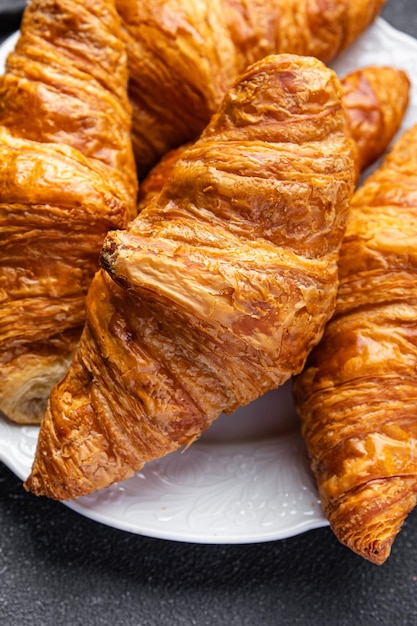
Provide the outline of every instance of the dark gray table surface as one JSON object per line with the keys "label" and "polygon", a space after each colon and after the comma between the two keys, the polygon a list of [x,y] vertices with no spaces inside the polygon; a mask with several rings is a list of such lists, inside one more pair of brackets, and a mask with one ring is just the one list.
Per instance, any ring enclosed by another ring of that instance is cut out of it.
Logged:
{"label": "dark gray table surface", "polygon": [[[339,544],[328,528],[311,531],[286,540],[250,545],[197,545],[146,538],[114,529],[82,517],[61,504],[24,493],[20,480],[0,463],[0,626],[114,626],[174,626],[178,625],[217,626],[338,626],[417,625],[417,510],[410,515],[395,543],[393,553],[385,565],[378,567],[364,561]],[[382,16],[395,27],[417,37],[417,0],[388,0]],[[0,20],[2,37],[19,26],[19,4],[16,0],[0,1]]]}

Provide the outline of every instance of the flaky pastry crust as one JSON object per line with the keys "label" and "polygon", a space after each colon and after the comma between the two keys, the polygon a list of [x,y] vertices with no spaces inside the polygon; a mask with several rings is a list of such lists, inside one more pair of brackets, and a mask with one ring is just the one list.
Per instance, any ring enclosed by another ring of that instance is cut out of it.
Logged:
{"label": "flaky pastry crust", "polygon": [[[405,71],[389,66],[369,66],[352,71],[340,79],[343,91],[342,96],[342,101],[345,108],[350,133],[358,148],[358,167],[361,172],[383,155],[398,131],[408,108],[410,92],[410,81]],[[159,193],[175,165],[185,150],[189,147],[190,143],[171,150],[165,154],[141,182],[138,198],[138,211],[142,210],[149,203],[151,198]]]}
{"label": "flaky pastry crust", "polygon": [[355,145],[348,132],[340,83],[335,74],[316,59],[284,55],[268,57],[247,69],[224,98],[222,106],[198,141],[183,153],[161,191],[125,230],[114,231],[106,237],[101,256],[103,269],[95,276],[87,300],[87,321],[81,342],[67,376],[54,388],[42,424],[33,468],[25,486],[35,493],[59,499],[75,498],[129,477],[147,462],[193,442],[223,412],[229,413],[283,383],[302,368],[309,350],[317,343],[334,308],[337,285],[337,259],[350,200],[357,177]]}
{"label": "flaky pastry crust", "polygon": [[359,37],[380,12],[386,0],[198,0],[117,0],[117,7],[123,22],[130,72],[129,92],[133,110],[133,143],[141,180],[167,151],[197,138],[217,109],[224,95],[239,74],[249,65],[270,54],[289,53],[316,57],[327,63]]}
{"label": "flaky pastry crust", "polygon": [[16,48],[8,57],[5,75],[0,78],[0,410],[14,421],[22,423],[40,422],[50,390],[66,371],[80,336],[85,317],[85,297],[92,278],[98,267],[99,254],[104,237],[109,229],[124,227],[136,213],[137,184],[134,159],[130,139],[131,116],[128,98],[126,52],[120,36],[120,19],[111,0],[31,0],[25,11]]}
{"label": "flaky pastry crust", "polygon": [[414,233],[417,227],[417,125],[402,135],[382,164],[354,195],[341,251],[339,267],[340,281],[335,314],[326,327],[323,339],[310,356],[305,369],[295,382],[294,395],[313,470],[316,477],[324,510],[336,535],[342,543],[373,563],[383,564],[389,556],[392,544],[408,514],[415,505],[417,496],[417,421],[415,417],[417,397],[415,378],[417,355],[417,259]]}
{"label": "flaky pastry crust", "polygon": [[411,82],[405,71],[394,67],[386,66],[370,66],[356,70],[341,78],[344,95],[344,103],[347,109],[350,131],[358,146],[360,170],[364,170],[373,163],[384,153],[399,130],[409,104]]}

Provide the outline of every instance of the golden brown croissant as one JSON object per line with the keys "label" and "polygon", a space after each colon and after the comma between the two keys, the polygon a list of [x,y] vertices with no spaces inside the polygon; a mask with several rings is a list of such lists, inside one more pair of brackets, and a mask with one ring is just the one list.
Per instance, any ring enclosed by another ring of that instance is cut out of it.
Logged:
{"label": "golden brown croissant", "polygon": [[326,327],[323,339],[309,357],[306,368],[294,383],[294,395],[312,465],[318,484],[324,510],[337,537],[351,549],[374,563],[381,564],[387,559],[393,542],[405,518],[415,505],[417,496],[417,422],[416,418],[417,306],[417,250],[415,234],[417,230],[417,125],[401,137],[383,163],[354,195],[340,257],[340,283],[335,314]]}
{"label": "golden brown croissant", "polygon": [[136,213],[137,184],[130,135],[131,118],[127,92],[127,73],[126,52],[120,36],[120,19],[111,0],[32,0],[25,11],[16,50],[8,57],[5,75],[0,78],[0,410],[16,422],[37,422],[42,417],[51,386],[63,376],[80,336],[85,316],[85,298],[91,279],[98,267],[98,257],[104,237],[109,229],[123,227]]}
{"label": "golden brown croissant", "polygon": [[387,148],[399,129],[409,103],[410,83],[408,76],[404,71],[388,66],[372,66],[362,68],[342,77],[341,81],[344,92],[344,103],[347,109],[350,128],[352,135],[359,146],[360,169],[363,170],[375,161]]}
{"label": "golden brown croissant", "polygon": [[122,18],[128,53],[130,78],[129,90],[133,111],[133,141],[140,178],[169,150],[197,138],[217,109],[225,92],[248,65],[270,54],[289,53],[314,56],[327,63],[349,46],[366,28],[380,12],[386,0],[257,0],[205,0],[197,2],[190,0],[117,0],[117,8]]}
{"label": "golden brown croissant", "polygon": [[341,86],[335,74],[314,58],[270,56],[246,70],[225,98],[220,109],[198,141],[181,155],[162,191],[125,230],[107,234],[102,254],[103,269],[94,278],[87,300],[87,322],[76,356],[64,380],[54,387],[42,424],[33,469],[25,486],[34,492],[59,499],[75,498],[130,476],[147,462],[194,441],[221,412],[230,412],[281,384],[302,368],[307,354],[318,341],[334,307],[337,284],[337,256],[345,225],[346,214],[357,176],[355,145],[349,134],[341,97]]}
{"label": "golden brown croissant", "polygon": [[[343,90],[342,100],[345,107],[350,132],[358,147],[359,170],[363,170],[381,156],[391,142],[399,128],[406,112],[409,103],[410,83],[408,76],[403,70],[387,66],[369,66],[354,71],[342,77],[341,82]],[[139,190],[139,211],[148,204],[153,195],[159,193],[175,164],[190,144],[185,144],[166,153],[143,180]]]}

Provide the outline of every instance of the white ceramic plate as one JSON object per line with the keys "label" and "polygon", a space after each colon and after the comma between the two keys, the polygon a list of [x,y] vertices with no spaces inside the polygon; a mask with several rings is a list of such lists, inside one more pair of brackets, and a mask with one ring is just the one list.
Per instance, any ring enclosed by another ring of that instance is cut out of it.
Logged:
{"label": "white ceramic plate", "polygon": [[[85,516],[113,527],[152,537],[198,543],[252,543],[286,538],[311,529],[327,525],[320,507],[314,482],[309,470],[305,449],[299,433],[289,384],[229,416],[222,416],[201,439],[186,451],[174,453],[160,460],[150,463],[131,479],[65,505]],[[411,103],[401,131],[417,121],[417,41],[397,31],[379,17],[371,27],[333,66],[340,76],[365,65],[392,65],[405,69],[413,82]],[[36,444],[38,428],[18,426],[0,419],[0,459],[23,480],[29,474]],[[5,57],[15,44],[16,34],[0,47],[0,67],[4,66]]]}

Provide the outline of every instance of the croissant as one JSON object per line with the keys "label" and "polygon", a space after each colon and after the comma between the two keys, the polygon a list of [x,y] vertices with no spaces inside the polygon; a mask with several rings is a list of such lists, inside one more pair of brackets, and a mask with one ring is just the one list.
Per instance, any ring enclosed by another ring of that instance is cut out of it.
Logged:
{"label": "croissant", "polygon": [[380,12],[386,0],[252,0],[206,0],[197,2],[190,0],[117,0],[117,8],[122,18],[130,73],[129,92],[133,110],[133,142],[140,179],[144,177],[166,152],[198,137],[219,105],[224,94],[239,74],[249,65],[270,54],[289,53],[316,57],[327,63],[348,47],[368,26]]}
{"label": "croissant", "polygon": [[[345,107],[350,132],[358,147],[358,165],[361,172],[381,156],[389,145],[400,127],[409,104],[410,88],[410,80],[404,71],[393,67],[385,66],[369,66],[352,71],[340,79],[343,90],[342,101]],[[149,202],[152,196],[158,194],[176,163],[190,144],[185,144],[166,153],[141,182],[139,193],[138,211],[143,209]]]}
{"label": "croissant", "polygon": [[417,262],[415,233],[417,228],[417,125],[404,132],[380,166],[354,194],[340,256],[340,283],[335,314],[326,327],[323,339],[310,355],[305,370],[294,381],[294,397],[312,466],[318,485],[324,511],[335,534],[342,543],[371,562],[382,565],[388,557],[395,538],[417,499],[417,441],[416,398]]}
{"label": "croissant", "polygon": [[344,101],[347,111],[350,130],[359,148],[359,168],[363,170],[377,160],[387,148],[399,129],[409,103],[410,87],[410,82],[406,73],[402,70],[387,66],[370,66],[352,72],[341,78],[344,95]]}
{"label": "croissant", "polygon": [[80,337],[85,317],[85,296],[97,266],[103,239],[109,229],[123,228],[136,213],[137,183],[134,158],[130,139],[131,117],[127,89],[128,74],[125,48],[121,38],[120,19],[111,0],[32,0],[26,7],[16,48],[8,57],[5,76],[0,77],[0,410],[12,420],[22,423],[41,421],[51,387],[64,375]]}
{"label": "croissant", "polygon": [[222,412],[229,413],[288,380],[293,373],[299,372],[333,311],[337,286],[337,256],[345,226],[346,215],[357,177],[355,144],[350,137],[341,98],[341,86],[335,74],[316,59],[284,55],[270,56],[249,67],[237,80],[200,138],[182,154],[162,190],[124,231],[114,231],[106,237],[101,255],[102,268],[93,280],[87,299],[87,320],[81,341],[66,377],[54,387],[41,427],[33,468],[25,484],[28,490],[57,499],[75,498],[132,476],[143,464],[193,442]]}

